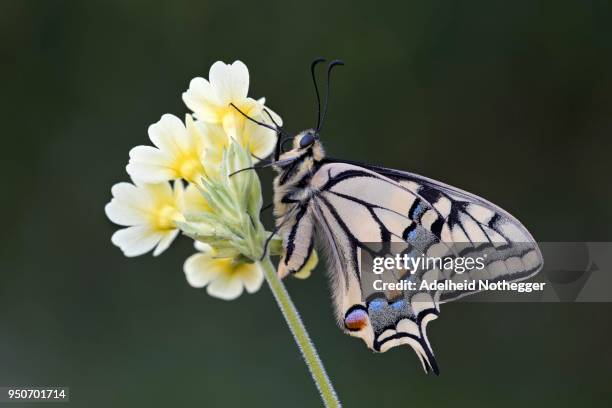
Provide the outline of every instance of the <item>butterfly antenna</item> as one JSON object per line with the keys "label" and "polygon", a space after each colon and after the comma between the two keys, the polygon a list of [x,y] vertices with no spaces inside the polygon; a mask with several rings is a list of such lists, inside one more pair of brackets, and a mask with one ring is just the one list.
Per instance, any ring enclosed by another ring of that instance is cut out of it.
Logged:
{"label": "butterfly antenna", "polygon": [[331,72],[334,67],[340,65],[344,65],[344,62],[341,60],[333,60],[329,65],[327,71],[327,77],[326,92],[324,105],[323,112],[321,120],[316,129],[317,133],[322,129],[327,114],[329,98],[330,90],[330,84]]}
{"label": "butterfly antenna", "polygon": [[[246,118],[251,121],[261,126],[265,127],[274,131],[279,135],[287,136],[287,135],[283,128],[274,120],[272,116],[268,110],[264,108],[263,110],[268,116],[275,126],[272,126],[265,123],[257,120],[249,116],[238,108],[237,106],[232,103],[229,104]],[[274,156],[274,161],[278,161],[280,154],[280,141],[279,143],[280,138],[277,137],[277,143]],[[229,176],[234,174],[234,173]]]}
{"label": "butterfly antenna", "polygon": [[276,127],[277,129],[277,140],[275,150],[274,156],[273,160],[278,162],[282,148],[281,147],[281,139],[278,135],[280,135],[284,137],[289,137],[289,136],[282,126],[278,123],[276,121],[271,114],[268,109],[264,108],[263,110],[264,112],[269,118]]}
{"label": "butterfly antenna", "polygon": [[274,163],[270,162],[272,163],[267,163],[244,168],[233,172],[228,175],[230,177],[234,176],[236,174],[240,173],[244,171],[251,170],[255,170],[272,166]]}
{"label": "butterfly antenna", "polygon": [[279,130],[281,134],[285,134],[285,132],[282,126],[279,125],[275,120],[267,108],[263,108],[264,113],[268,116],[271,121],[276,127]]}
{"label": "butterfly antenna", "polygon": [[233,107],[235,109],[242,115],[249,120],[259,125],[267,128],[276,132],[277,133],[281,133],[281,129],[277,127],[272,126],[265,123],[257,120],[249,116],[237,107],[234,103],[230,103],[229,105]]}
{"label": "butterfly antenna", "polygon": [[321,121],[321,104],[320,95],[316,78],[315,72],[315,68],[319,63],[327,61],[323,58],[317,58],[312,62],[310,67],[312,79],[316,95],[317,103],[317,128],[319,128]]}

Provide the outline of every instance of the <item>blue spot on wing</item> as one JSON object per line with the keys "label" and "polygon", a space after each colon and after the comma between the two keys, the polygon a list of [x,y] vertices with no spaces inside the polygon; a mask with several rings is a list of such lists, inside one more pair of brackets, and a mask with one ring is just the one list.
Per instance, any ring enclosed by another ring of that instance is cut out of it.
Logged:
{"label": "blue spot on wing", "polygon": [[426,207],[423,203],[419,198],[416,198],[412,204],[410,209],[409,210],[408,214],[409,218],[413,220],[417,220],[422,214],[425,211]]}
{"label": "blue spot on wing", "polygon": [[373,299],[368,305],[368,310],[375,312],[379,310],[380,310],[387,305],[387,301],[382,299]]}
{"label": "blue spot on wing", "polygon": [[425,206],[421,203],[420,202],[415,210],[414,214],[415,218],[416,218],[420,217],[425,209]]}
{"label": "blue spot on wing", "polygon": [[405,304],[405,301],[403,300],[398,300],[400,301],[393,302],[391,305],[394,309],[399,310],[403,309]]}
{"label": "blue spot on wing", "polygon": [[417,237],[417,233],[416,229],[417,225],[415,222],[411,222],[411,224],[403,231],[402,235],[402,239],[406,240],[405,241],[409,240],[413,240]]}

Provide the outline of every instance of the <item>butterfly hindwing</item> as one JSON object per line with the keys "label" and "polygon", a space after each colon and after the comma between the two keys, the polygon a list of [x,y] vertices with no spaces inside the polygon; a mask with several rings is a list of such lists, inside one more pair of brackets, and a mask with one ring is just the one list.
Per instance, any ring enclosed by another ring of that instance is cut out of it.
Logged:
{"label": "butterfly hindwing", "polygon": [[285,245],[283,256],[279,264],[278,274],[282,278],[289,274],[294,274],[301,270],[308,261],[314,249],[314,221],[312,211],[312,206],[305,204],[296,204],[290,212],[280,222],[288,225],[283,230],[284,232],[283,241]]}

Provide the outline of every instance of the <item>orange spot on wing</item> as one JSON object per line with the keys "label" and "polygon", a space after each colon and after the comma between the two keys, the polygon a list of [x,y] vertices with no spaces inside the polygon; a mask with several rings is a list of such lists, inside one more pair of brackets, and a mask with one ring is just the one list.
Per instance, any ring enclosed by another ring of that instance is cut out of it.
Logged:
{"label": "orange spot on wing", "polygon": [[368,315],[366,311],[361,309],[355,309],[349,313],[346,317],[344,322],[347,329],[353,331],[357,331],[363,329],[367,324]]}

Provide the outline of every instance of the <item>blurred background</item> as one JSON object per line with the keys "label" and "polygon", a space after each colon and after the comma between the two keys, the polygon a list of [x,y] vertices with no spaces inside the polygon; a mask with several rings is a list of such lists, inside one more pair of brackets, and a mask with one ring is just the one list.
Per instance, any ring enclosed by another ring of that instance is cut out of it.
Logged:
{"label": "blurred background", "polygon": [[[195,250],[184,237],[158,259],[149,255],[127,260],[109,241],[115,229],[102,212],[114,183],[128,179],[124,169],[131,146],[148,143],[146,128],[164,113],[185,114],[181,94],[194,76],[206,76],[213,61],[242,59],[251,70],[251,96],[266,96],[270,106],[282,115],[289,129],[300,130],[315,124],[315,103],[307,66],[317,56],[344,59],[347,65],[336,72],[324,140],[329,155],[416,172],[477,193],[515,214],[540,241],[612,241],[611,139],[612,131],[612,6],[603,1],[424,2],[324,1],[293,2],[281,1],[5,1],[0,2],[2,148],[0,166],[5,182],[1,193],[0,300],[0,385],[54,385],[71,387],[71,406],[315,407],[321,402],[268,288],[227,303],[188,286],[182,271],[183,261]],[[288,280],[287,284],[345,406],[499,407],[532,406],[610,406],[612,304],[556,303],[541,304],[461,303],[443,306],[441,317],[428,328],[442,373],[440,377],[426,376],[411,348],[398,348],[381,355],[371,354],[360,340],[344,336],[335,325],[323,266],[308,281]],[[271,170],[260,171],[266,197],[271,198]]]}

